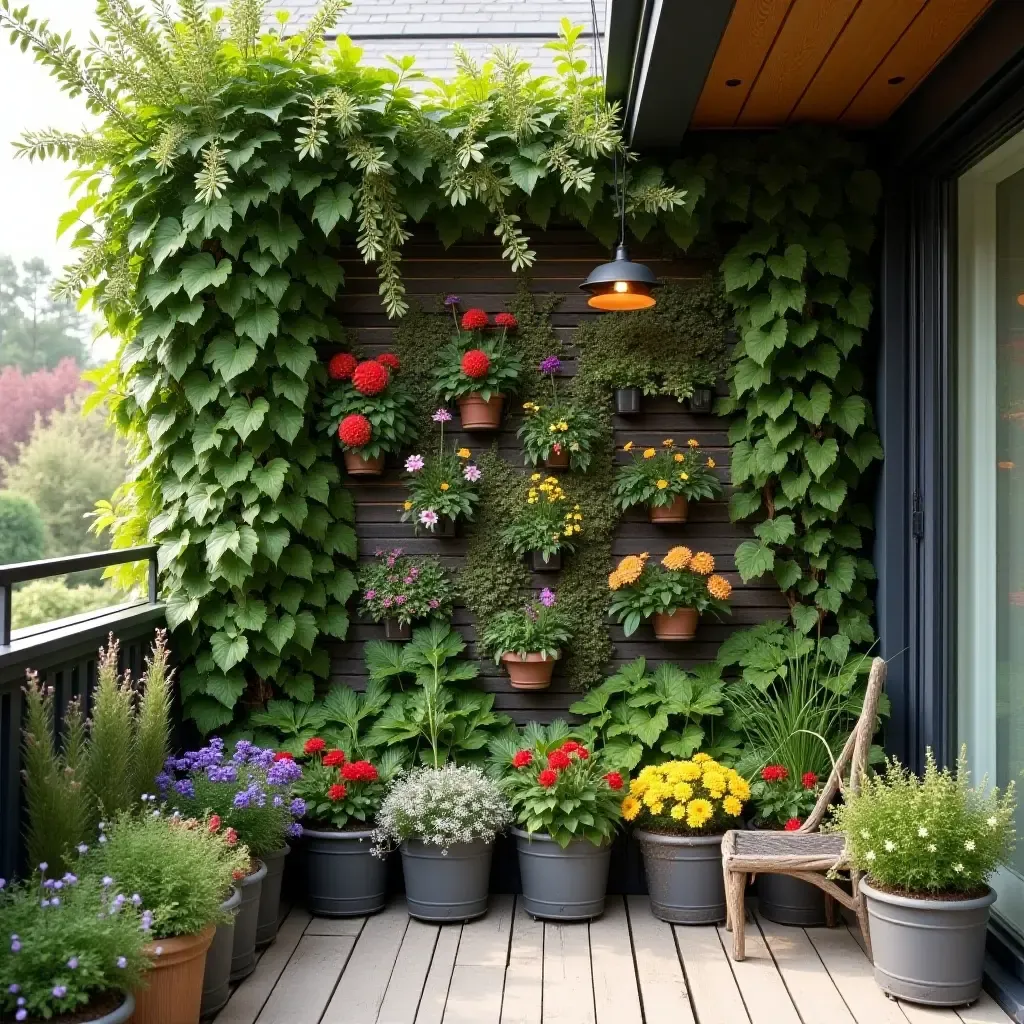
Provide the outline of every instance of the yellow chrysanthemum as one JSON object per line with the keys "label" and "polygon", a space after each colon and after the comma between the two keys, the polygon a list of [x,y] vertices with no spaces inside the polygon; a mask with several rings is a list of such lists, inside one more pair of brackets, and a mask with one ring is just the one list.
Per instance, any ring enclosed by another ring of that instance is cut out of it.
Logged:
{"label": "yellow chrysanthemum", "polygon": [[713,575],[708,578],[707,585],[708,591],[711,596],[719,600],[727,600],[731,594],[732,590],[731,584],[723,577],[719,575]]}
{"label": "yellow chrysanthemum", "polygon": [[659,790],[652,787],[645,792],[642,799],[645,806],[652,809],[654,805],[660,803],[661,799]]}
{"label": "yellow chrysanthemum", "polygon": [[685,461],[685,456],[681,453],[676,453],[673,457],[674,461],[678,463]]}
{"label": "yellow chrysanthemum", "polygon": [[643,456],[645,459],[649,459],[655,457],[656,453],[656,449],[652,448],[644,449]]}
{"label": "yellow chrysanthemum", "polygon": [[714,808],[710,801],[702,798],[698,798],[691,801],[687,806],[687,816],[686,821],[688,826],[692,828],[700,828],[710,820],[714,812]]}
{"label": "yellow chrysanthemum", "polygon": [[686,815],[686,808],[685,804],[675,804],[670,811],[670,816],[676,820],[683,820]]}
{"label": "yellow chrysanthemum", "polygon": [[413,508],[413,503],[407,499],[403,504],[403,508],[405,511],[409,511]]}
{"label": "yellow chrysanthemum", "polygon": [[640,797],[646,792],[649,787],[649,781],[641,776],[631,780],[629,790],[631,796]]}
{"label": "yellow chrysanthemum", "polygon": [[457,456],[462,459],[466,459],[470,457],[471,451],[467,448],[464,447],[457,450]]}
{"label": "yellow chrysanthemum", "polygon": [[634,442],[629,441],[624,444],[623,449],[624,451],[628,452],[632,450],[634,446]]}
{"label": "yellow chrysanthemum", "polygon": [[719,799],[724,795],[727,785],[727,781],[725,775],[717,771],[710,771],[704,773],[702,781],[704,785],[715,799]]}
{"label": "yellow chrysanthemum", "polygon": [[680,780],[690,782],[697,781],[701,776],[701,771],[699,765],[691,762],[682,762],[679,770]]}
{"label": "yellow chrysanthemum", "polygon": [[620,562],[615,571],[624,584],[629,585],[635,583],[640,577],[644,570],[646,558],[646,554],[639,555],[627,555]]}
{"label": "yellow chrysanthemum", "polygon": [[736,817],[741,814],[743,806],[742,801],[735,796],[729,795],[724,798],[722,802],[722,806],[725,813],[731,816]]}
{"label": "yellow chrysanthemum", "polygon": [[649,807],[652,815],[659,815],[663,813],[664,807],[663,801],[658,801]]}
{"label": "yellow chrysanthemum", "polygon": [[692,557],[692,552],[688,547],[682,546],[676,546],[671,548],[661,562],[662,566],[673,571],[679,571],[685,569],[689,564]]}
{"label": "yellow chrysanthemum", "polygon": [[623,818],[627,821],[631,821],[635,819],[639,813],[641,808],[641,803],[634,797],[630,795],[625,797],[622,801],[621,806],[621,811]]}
{"label": "yellow chrysanthemum", "polygon": [[713,760],[710,755],[703,752],[700,752],[693,755],[691,759],[695,764],[704,764]]}
{"label": "yellow chrysanthemum", "polygon": [[674,444],[674,440],[670,438],[662,440],[662,445],[666,447],[672,447]]}
{"label": "yellow chrysanthemum", "polygon": [[558,478],[550,475],[545,478],[545,482],[552,484],[558,484]]}
{"label": "yellow chrysanthemum", "polygon": [[688,782],[680,781],[674,785],[672,793],[674,799],[685,803],[693,796],[693,788]]}
{"label": "yellow chrysanthemum", "polygon": [[443,492],[450,490],[450,484],[446,482],[443,482],[439,485],[439,489]]}
{"label": "yellow chrysanthemum", "polygon": [[696,448],[700,446],[697,440],[693,438],[687,440],[687,445],[691,448]]}
{"label": "yellow chrysanthemum", "polygon": [[728,788],[730,793],[742,801],[747,801],[750,797],[750,787],[746,780],[737,774],[730,778]]}
{"label": "yellow chrysanthemum", "polygon": [[669,485],[668,481],[664,479],[658,479],[656,482],[657,489],[662,490],[666,489]]}
{"label": "yellow chrysanthemum", "polygon": [[542,476],[540,472],[536,472],[531,475],[530,480],[532,482],[537,482],[541,480]]}
{"label": "yellow chrysanthemum", "polygon": [[715,565],[713,556],[707,552],[698,552],[693,557],[691,564],[691,568],[696,572],[702,575],[709,575],[714,571]]}
{"label": "yellow chrysanthemum", "polygon": [[713,458],[709,457],[706,461],[706,466],[711,469],[715,468],[716,464]]}

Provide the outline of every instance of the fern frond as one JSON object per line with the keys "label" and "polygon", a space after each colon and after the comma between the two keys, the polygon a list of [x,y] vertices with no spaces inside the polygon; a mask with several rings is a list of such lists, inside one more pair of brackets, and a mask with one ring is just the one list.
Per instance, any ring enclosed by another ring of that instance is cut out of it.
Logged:
{"label": "fern frond", "polygon": [[349,93],[339,88],[329,91],[328,96],[330,105],[329,112],[342,139],[360,129],[360,115],[356,98]]}
{"label": "fern frond", "polygon": [[36,132],[24,132],[20,140],[16,140],[13,144],[17,156],[40,160],[55,156],[64,161],[74,160],[80,163],[93,163],[105,161],[113,154],[112,147],[96,136],[88,133],[79,134],[67,133],[52,128]]}

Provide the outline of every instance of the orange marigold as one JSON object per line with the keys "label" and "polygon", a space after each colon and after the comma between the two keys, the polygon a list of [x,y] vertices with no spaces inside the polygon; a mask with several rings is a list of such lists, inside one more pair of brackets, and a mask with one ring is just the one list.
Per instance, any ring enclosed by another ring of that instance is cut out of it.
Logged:
{"label": "orange marigold", "polygon": [[608,585],[610,590],[618,590],[623,584],[623,580],[617,571],[614,571],[608,575]]}
{"label": "orange marigold", "polygon": [[671,548],[663,559],[661,564],[667,569],[677,571],[685,569],[690,563],[693,556],[691,551],[688,547],[682,546],[676,546]]}
{"label": "orange marigold", "polygon": [[647,554],[625,556],[620,562],[613,575],[618,575],[622,584],[629,585],[636,582],[644,570]]}
{"label": "orange marigold", "polygon": [[719,575],[711,575],[707,582],[708,593],[714,598],[720,600],[727,600],[731,594],[732,590],[731,584],[723,577]]}
{"label": "orange marigold", "polygon": [[715,565],[713,556],[707,552],[698,552],[693,557],[691,563],[691,568],[696,572],[702,575],[708,575],[714,571]]}

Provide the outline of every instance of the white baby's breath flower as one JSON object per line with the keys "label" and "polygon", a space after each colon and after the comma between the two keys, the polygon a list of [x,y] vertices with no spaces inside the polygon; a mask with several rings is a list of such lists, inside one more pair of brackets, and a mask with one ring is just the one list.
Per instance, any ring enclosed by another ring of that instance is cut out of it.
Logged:
{"label": "white baby's breath flower", "polygon": [[997,827],[998,821],[996,816],[992,816],[987,819],[987,825],[991,828]]}
{"label": "white baby's breath flower", "polygon": [[918,836],[922,838],[926,838],[929,834],[927,828],[922,826],[918,828],[918,833],[917,831]]}
{"label": "white baby's breath flower", "polygon": [[866,829],[862,829],[860,833],[861,837],[866,840],[870,838],[870,832]]}
{"label": "white baby's breath flower", "polygon": [[929,843],[927,848],[929,852],[934,854],[937,850],[937,846],[934,843],[930,844]]}
{"label": "white baby's breath flower", "polygon": [[890,853],[896,850],[896,844],[891,840],[886,840],[884,844],[885,850]]}
{"label": "white baby's breath flower", "polygon": [[964,865],[959,862],[953,865],[953,870],[957,873],[962,873],[964,870]]}
{"label": "white baby's breath flower", "polygon": [[973,852],[976,847],[975,841],[970,839],[964,842],[964,848],[969,852]]}
{"label": "white baby's breath flower", "polygon": [[875,851],[869,850],[865,855],[865,859],[870,862],[873,862],[876,858]]}

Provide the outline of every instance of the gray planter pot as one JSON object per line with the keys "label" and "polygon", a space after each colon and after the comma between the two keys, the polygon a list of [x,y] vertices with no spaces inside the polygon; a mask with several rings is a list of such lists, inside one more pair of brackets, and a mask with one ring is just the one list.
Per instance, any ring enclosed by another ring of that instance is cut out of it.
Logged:
{"label": "gray planter pot", "polygon": [[588,920],[603,914],[612,844],[597,846],[586,840],[574,840],[564,849],[546,834],[531,833],[513,827],[517,847],[524,907],[528,913],[537,918],[569,921]]}
{"label": "gray planter pot", "polygon": [[124,1000],[115,1010],[101,1017],[93,1018],[90,1024],[123,1024],[130,1020],[135,1010],[135,999],[133,993],[125,993]]}
{"label": "gray planter pot", "polygon": [[[230,995],[230,982],[234,937],[234,916],[230,922],[218,924],[213,941],[207,952],[205,965],[201,1009],[201,1017],[205,1018],[215,1015],[226,1003]],[[221,906],[222,911],[234,913],[241,903],[241,892],[237,887],[232,889],[232,894]]]}
{"label": "gray planter pot", "polygon": [[258,924],[259,906],[263,882],[267,872],[266,864],[259,860],[259,870],[237,882],[241,895],[241,901],[235,917],[230,980],[234,982],[248,976],[256,967],[255,948],[256,932]]}
{"label": "gray planter pot", "polygon": [[726,907],[721,854],[721,836],[687,836],[663,835],[636,829],[633,833],[641,845],[652,912],[661,920],[677,924],[709,924],[725,921]]}
{"label": "gray planter pot", "polygon": [[697,388],[689,400],[690,411],[697,414],[710,414],[713,410],[713,405],[714,395],[712,390],[708,388]]}
{"label": "gray planter pot", "polygon": [[562,566],[562,552],[556,552],[550,555],[546,561],[542,553],[538,551],[534,551],[530,553],[530,566],[533,572],[557,572],[561,570]]}
{"label": "gray planter pot", "polygon": [[481,916],[487,912],[489,878],[493,844],[479,840],[443,848],[416,840],[407,840],[401,847],[408,913],[419,920],[434,922],[465,921]]}
{"label": "gray planter pot", "polygon": [[626,416],[639,415],[641,403],[641,389],[636,387],[615,389],[615,407],[617,415]]}
{"label": "gray planter pot", "polygon": [[902,897],[877,890],[862,880],[860,886],[868,911],[875,980],[884,992],[893,997],[933,1006],[960,1006],[974,1002],[981,993],[986,934],[990,909],[997,895],[990,889],[986,896],[968,900],[939,900]]}
{"label": "gray planter pot", "polygon": [[281,848],[262,857],[268,869],[261,888],[256,936],[256,947],[260,948],[273,942],[277,935],[280,913],[280,901],[285,861],[291,849],[287,844]]}
{"label": "gray planter pot", "polygon": [[802,927],[816,927],[825,925],[825,897],[821,890],[807,882],[785,875],[769,873],[761,873],[757,877],[758,910],[765,918],[780,924]]}
{"label": "gray planter pot", "polygon": [[387,862],[371,854],[372,831],[324,831],[305,828],[303,832],[307,888],[307,907],[315,916],[334,917],[363,916],[379,912],[385,907],[387,890]]}

